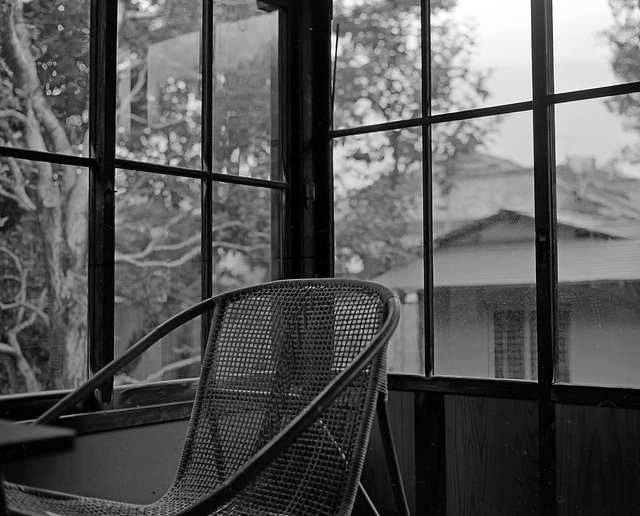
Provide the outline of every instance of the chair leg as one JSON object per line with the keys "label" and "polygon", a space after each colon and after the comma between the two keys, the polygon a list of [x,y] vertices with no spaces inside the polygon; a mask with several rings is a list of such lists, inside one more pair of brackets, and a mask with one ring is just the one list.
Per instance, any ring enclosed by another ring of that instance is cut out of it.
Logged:
{"label": "chair leg", "polygon": [[380,515],[361,482],[358,482],[358,492],[361,496],[361,500],[366,507],[369,512],[373,516],[380,516]]}
{"label": "chair leg", "polygon": [[382,442],[390,478],[397,511],[401,516],[410,516],[410,513],[398,462],[392,435],[391,430],[388,408],[388,396],[385,394],[378,397],[377,414]]}

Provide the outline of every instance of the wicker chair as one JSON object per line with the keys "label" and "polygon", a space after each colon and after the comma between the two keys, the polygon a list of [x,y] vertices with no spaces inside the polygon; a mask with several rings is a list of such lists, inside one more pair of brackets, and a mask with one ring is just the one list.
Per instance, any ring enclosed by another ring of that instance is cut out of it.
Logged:
{"label": "wicker chair", "polygon": [[89,393],[154,342],[188,320],[213,310],[212,328],[203,359],[200,380],[177,475],[168,492],[153,504],[137,505],[47,491],[5,482],[4,488],[9,514],[68,515],[301,515],[346,515],[351,512],[359,486],[359,479],[374,414],[378,407],[382,437],[399,514],[409,515],[391,439],[386,408],[386,343],[398,323],[399,303],[393,292],[376,284],[354,280],[317,279],[279,281],[233,291],[206,300],[167,321],[43,415],[38,421],[50,422],[83,399]]}

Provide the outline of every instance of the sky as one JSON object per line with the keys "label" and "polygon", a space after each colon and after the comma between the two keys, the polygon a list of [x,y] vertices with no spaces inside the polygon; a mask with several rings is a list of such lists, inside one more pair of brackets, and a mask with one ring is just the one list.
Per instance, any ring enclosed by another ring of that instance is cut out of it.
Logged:
{"label": "sky", "polygon": [[[460,19],[475,20],[478,47],[474,59],[474,66],[493,70],[487,85],[492,94],[487,105],[531,100],[530,51],[530,0],[458,0],[457,15]],[[610,85],[618,82],[611,70],[608,45],[600,33],[612,25],[613,20],[607,0],[554,0],[555,85],[558,92]],[[556,144],[558,162],[563,164],[569,156],[593,156],[600,165],[619,155],[621,145],[638,141],[637,134],[623,130],[623,120],[608,111],[602,99],[560,106],[556,110],[557,139]],[[499,137],[485,149],[498,156],[508,158],[524,166],[532,166],[531,119],[528,114],[504,116]],[[501,17],[495,17],[496,12],[502,12]]]}

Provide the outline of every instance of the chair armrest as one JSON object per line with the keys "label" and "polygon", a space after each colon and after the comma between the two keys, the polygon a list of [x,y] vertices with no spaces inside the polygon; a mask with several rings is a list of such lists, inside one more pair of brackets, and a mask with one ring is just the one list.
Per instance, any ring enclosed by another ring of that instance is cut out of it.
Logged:
{"label": "chair armrest", "polygon": [[61,399],[35,420],[32,424],[50,424],[56,420],[68,410],[91,395],[95,389],[99,388],[115,374],[159,340],[183,324],[215,308],[216,298],[209,298],[194,305],[177,314],[155,328],[132,346],[124,353],[107,364],[94,375]]}
{"label": "chair armrest", "polygon": [[[221,484],[211,493],[189,508],[180,512],[175,516],[196,516],[210,512],[221,505],[227,502],[240,491],[246,487],[295,441],[299,436],[321,417],[326,410],[349,384],[350,385],[383,348],[395,330],[398,324],[399,317],[388,317],[380,330],[374,337],[369,345],[355,358],[351,364],[337,375],[311,402],[302,413],[296,416],[293,420],[229,478]],[[397,297],[391,297],[386,304],[390,314],[399,313],[400,305]]]}

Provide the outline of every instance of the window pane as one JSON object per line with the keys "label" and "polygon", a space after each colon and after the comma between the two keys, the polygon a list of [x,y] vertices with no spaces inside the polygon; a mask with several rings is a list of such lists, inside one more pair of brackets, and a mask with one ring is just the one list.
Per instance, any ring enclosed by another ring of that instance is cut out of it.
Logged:
{"label": "window pane", "polygon": [[[510,378],[532,380],[536,378],[535,331],[535,269],[533,191],[533,172],[531,166],[531,117],[529,113],[507,115],[501,120],[492,119],[455,122],[433,126],[433,212],[434,249],[433,253],[434,299],[435,372],[439,375]],[[483,134],[484,145],[476,145],[473,138],[468,138],[465,144],[459,143],[461,134]],[[519,144],[511,149],[504,142],[518,138]]]}
{"label": "window pane", "polygon": [[422,253],[423,239],[422,150],[420,130],[403,130],[349,137],[337,140],[334,145],[335,225],[335,264],[336,276],[369,279],[386,285],[399,292],[402,303],[401,322],[391,341],[388,364],[390,372],[424,373],[424,278]]}
{"label": "window pane", "polygon": [[[201,232],[200,183],[196,180],[129,171],[118,170],[116,181],[116,256],[115,355],[118,356],[159,324],[201,299]],[[199,320],[168,335],[125,369],[119,376],[118,383],[134,383],[198,375],[200,349]]]}
{"label": "window pane", "polygon": [[89,1],[69,2],[9,2],[4,6],[0,24],[1,43],[0,48],[0,102],[1,120],[6,121],[0,129],[0,144],[34,150],[76,155],[88,155],[88,150],[85,140],[88,135],[89,59]]}
{"label": "window pane", "polygon": [[87,335],[88,185],[88,170],[74,167],[0,157],[0,288],[0,393],[34,392],[43,390],[73,388],[87,377]]}
{"label": "window pane", "polygon": [[[559,286],[560,300],[567,308],[569,315],[565,332],[566,352],[557,369],[566,371],[559,381],[622,386],[640,386],[640,373],[636,367],[640,357],[640,350],[637,345],[640,334],[640,321],[638,314],[640,303],[640,178],[638,163],[640,138],[634,121],[636,106],[640,104],[640,94],[629,96],[593,100],[556,106],[557,149],[558,247]],[[620,110],[633,121],[625,130],[622,117],[607,116],[605,104]]]}
{"label": "window pane", "polygon": [[364,1],[334,0],[334,33],[338,33],[335,87],[334,127],[349,127],[395,120],[412,118],[421,114],[421,13],[419,0],[410,0],[400,3],[384,0]]}
{"label": "window pane", "polygon": [[213,240],[213,262],[214,273],[213,282],[214,294],[267,281],[272,280],[272,231],[276,230],[278,223],[278,207],[281,203],[281,194],[268,189],[221,183],[214,183]]}
{"label": "window pane", "polygon": [[214,70],[213,132],[214,172],[267,179],[281,179],[279,160],[278,76],[279,72],[278,47],[279,11],[266,13],[256,8],[256,2],[242,1],[240,7],[235,6],[216,9],[213,72]]}
{"label": "window pane", "polygon": [[432,110],[437,113],[522,101],[531,100],[530,2],[526,0],[458,0],[453,7],[440,8],[432,12],[431,30],[432,88]]}
{"label": "window pane", "polygon": [[640,9],[637,3],[624,0],[590,0],[587,7],[583,0],[553,0],[555,89],[559,92],[603,86],[640,80],[640,68],[637,63],[637,56],[640,49],[637,37],[637,28],[640,21]]}
{"label": "window pane", "polygon": [[117,154],[122,158],[194,168],[200,168],[201,142],[201,122],[200,49],[201,2],[197,0],[167,0],[160,9],[157,3],[128,0],[120,3],[118,65]]}

